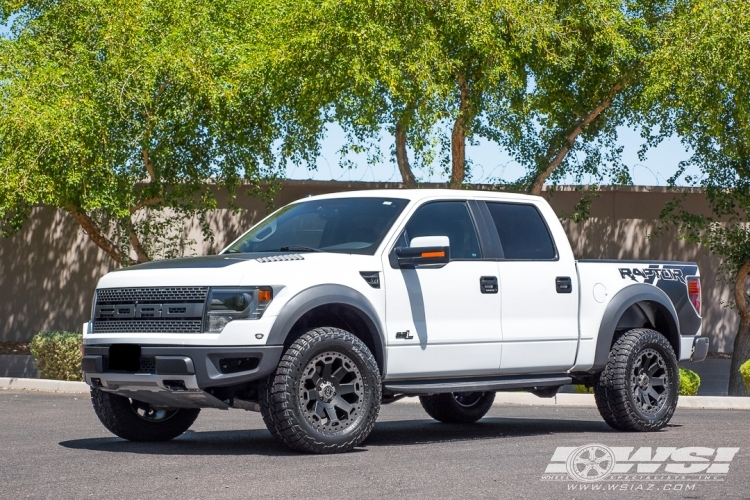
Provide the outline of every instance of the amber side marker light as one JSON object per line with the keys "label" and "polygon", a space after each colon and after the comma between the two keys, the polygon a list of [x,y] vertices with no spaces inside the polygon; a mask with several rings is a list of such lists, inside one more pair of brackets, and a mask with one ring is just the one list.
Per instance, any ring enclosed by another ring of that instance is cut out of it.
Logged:
{"label": "amber side marker light", "polygon": [[421,255],[422,258],[432,258],[443,257],[445,256],[445,252],[441,251],[436,251],[438,252],[423,252]]}
{"label": "amber side marker light", "polygon": [[271,300],[272,298],[272,294],[270,290],[260,290],[258,293],[258,300],[261,302],[266,302]]}

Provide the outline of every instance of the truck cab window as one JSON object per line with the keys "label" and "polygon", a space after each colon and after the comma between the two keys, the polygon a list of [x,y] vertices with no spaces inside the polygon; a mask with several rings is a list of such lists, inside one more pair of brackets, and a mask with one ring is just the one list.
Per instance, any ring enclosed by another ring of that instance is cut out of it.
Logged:
{"label": "truck cab window", "polygon": [[427,236],[447,236],[450,241],[450,254],[451,260],[460,259],[480,259],[482,255],[476,230],[467,206],[465,202],[432,202],[420,207],[408,222],[404,231],[399,240],[397,245],[407,246],[412,238]]}
{"label": "truck cab window", "polygon": [[486,202],[487,205],[500,238],[505,258],[509,260],[552,260],[557,257],[557,253],[546,225],[540,213],[533,205],[512,203],[498,203]]}

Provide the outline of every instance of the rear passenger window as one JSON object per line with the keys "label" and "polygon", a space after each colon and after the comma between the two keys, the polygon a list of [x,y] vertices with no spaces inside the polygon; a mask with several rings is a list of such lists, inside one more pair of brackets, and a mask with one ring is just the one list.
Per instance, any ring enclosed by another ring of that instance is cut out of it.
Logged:
{"label": "rear passenger window", "polygon": [[556,251],[547,227],[539,211],[532,205],[509,203],[496,203],[488,202],[486,203],[498,232],[503,249],[505,259],[518,260],[552,260],[556,258]]}

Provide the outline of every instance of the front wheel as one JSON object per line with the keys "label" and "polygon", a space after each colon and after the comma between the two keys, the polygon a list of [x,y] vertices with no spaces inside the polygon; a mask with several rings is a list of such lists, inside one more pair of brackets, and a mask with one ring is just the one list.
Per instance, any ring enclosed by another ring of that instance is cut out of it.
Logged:
{"label": "front wheel", "polygon": [[607,424],[616,430],[627,431],[656,431],[665,427],[672,417],[677,406],[679,387],[679,372],[676,358],[673,348],[663,335],[653,330],[640,328],[628,331],[617,340],[610,351],[608,362],[594,388],[595,399],[600,413]]}
{"label": "front wheel", "polygon": [[96,414],[104,426],[111,432],[119,437],[132,441],[150,442],[171,440],[187,431],[197,418],[201,409],[167,409],[155,408],[146,403],[103,391],[99,389],[91,389],[91,399]]}
{"label": "front wheel", "polygon": [[495,396],[495,392],[464,392],[460,393],[454,393],[438,394],[426,396],[420,396],[420,402],[425,411],[434,419],[444,423],[473,423],[485,416],[492,406]]}
{"label": "front wheel", "polygon": [[373,356],[361,340],[349,332],[334,328],[318,328],[307,332],[294,342],[285,353],[270,383],[262,385],[261,407],[264,411],[264,421],[273,435],[279,438],[288,446],[298,451],[317,453],[334,453],[348,451],[361,443],[370,434],[379,413],[381,397],[381,383],[379,369]]}

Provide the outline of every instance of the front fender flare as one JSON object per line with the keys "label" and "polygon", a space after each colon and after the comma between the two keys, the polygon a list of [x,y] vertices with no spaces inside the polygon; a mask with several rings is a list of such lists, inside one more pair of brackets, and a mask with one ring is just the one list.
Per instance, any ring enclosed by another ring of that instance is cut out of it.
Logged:
{"label": "front fender flare", "polygon": [[360,317],[367,325],[371,333],[376,332],[377,338],[373,339],[379,352],[373,353],[375,357],[381,359],[383,364],[382,369],[385,370],[386,362],[385,336],[378,314],[370,301],[361,293],[351,288],[341,285],[331,284],[315,285],[304,290],[293,297],[283,306],[272,327],[267,340],[267,345],[283,345],[292,329],[298,320],[308,312],[317,307],[330,304],[341,304],[349,306],[356,310]]}

